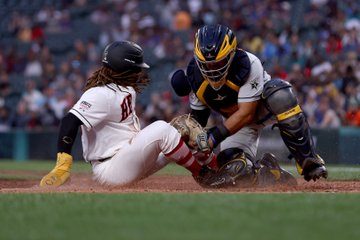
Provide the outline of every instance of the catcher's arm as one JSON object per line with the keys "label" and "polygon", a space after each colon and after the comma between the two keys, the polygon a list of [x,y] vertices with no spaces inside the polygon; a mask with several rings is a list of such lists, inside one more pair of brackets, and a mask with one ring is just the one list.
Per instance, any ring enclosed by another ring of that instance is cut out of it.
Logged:
{"label": "catcher's arm", "polygon": [[224,140],[229,136],[235,133],[248,124],[252,122],[256,112],[257,106],[259,101],[252,102],[238,103],[238,110],[231,115],[224,123],[217,126],[209,130],[209,144],[211,148],[215,148],[218,144]]}
{"label": "catcher's arm", "polygon": [[73,159],[71,155],[71,150],[77,134],[79,126],[83,124],[74,114],[69,113],[65,115],[61,122],[58,138],[58,149],[56,165],[48,174],[44,176],[40,182],[40,186],[59,186],[66,182],[66,180],[70,177],[70,173]]}
{"label": "catcher's arm", "polygon": [[191,112],[191,116],[203,127],[205,127],[207,124],[211,111],[209,108],[207,108],[202,110],[198,110],[192,109]]}

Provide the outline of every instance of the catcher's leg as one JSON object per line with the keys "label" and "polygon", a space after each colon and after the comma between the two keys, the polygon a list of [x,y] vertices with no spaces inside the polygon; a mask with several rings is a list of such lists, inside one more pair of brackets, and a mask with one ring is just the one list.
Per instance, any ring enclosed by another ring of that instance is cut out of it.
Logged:
{"label": "catcher's leg", "polygon": [[198,178],[195,179],[198,183],[204,187],[217,188],[231,187],[238,186],[250,186],[253,182],[255,174],[252,163],[247,159],[243,150],[238,148],[230,148],[224,150],[218,154],[217,158],[219,167],[219,171],[214,171],[204,166]]}
{"label": "catcher's leg", "polygon": [[276,115],[281,136],[285,144],[296,160],[297,169],[300,175],[303,175],[305,180],[310,181],[311,179],[315,180],[321,177],[326,178],[328,173],[323,159],[316,153],[309,126],[305,116],[298,104],[297,100],[291,89],[291,85],[288,83],[280,79],[275,79],[268,82],[265,86],[262,96],[269,111]]}
{"label": "catcher's leg", "polygon": [[256,172],[256,178],[254,182],[255,187],[256,186],[260,186],[261,187],[274,185],[279,184],[283,185],[296,186],[297,182],[295,178],[292,174],[281,168],[278,162],[278,161],[274,155],[270,153],[265,153],[262,158],[257,162],[260,166],[260,167]]}

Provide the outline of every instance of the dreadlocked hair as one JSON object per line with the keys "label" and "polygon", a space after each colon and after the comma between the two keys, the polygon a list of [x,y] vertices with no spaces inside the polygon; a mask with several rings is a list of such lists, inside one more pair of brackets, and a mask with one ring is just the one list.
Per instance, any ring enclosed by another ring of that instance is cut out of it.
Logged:
{"label": "dreadlocked hair", "polygon": [[144,88],[150,83],[150,79],[146,71],[145,71],[140,68],[127,70],[120,73],[114,71],[108,67],[102,66],[90,76],[85,86],[84,91],[85,91],[93,87],[102,86],[113,83],[125,87],[133,87],[137,93],[141,93]]}

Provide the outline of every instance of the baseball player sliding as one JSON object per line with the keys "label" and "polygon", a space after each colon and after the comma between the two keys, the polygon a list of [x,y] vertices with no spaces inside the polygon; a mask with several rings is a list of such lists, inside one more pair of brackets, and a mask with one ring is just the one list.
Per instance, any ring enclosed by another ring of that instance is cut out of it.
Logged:
{"label": "baseball player sliding", "polygon": [[[138,45],[129,41],[117,41],[108,45],[104,50],[101,67],[91,75],[85,87],[85,91],[79,100],[61,121],[58,138],[58,149],[56,165],[40,182],[40,186],[59,186],[65,183],[69,178],[73,160],[71,152],[79,127],[82,131],[82,144],[85,161],[91,163],[95,180],[106,185],[125,185],[143,178],[164,166],[170,161],[175,162],[189,170],[197,180],[201,174],[202,164],[195,159],[191,151],[182,139],[178,131],[166,121],[157,121],[142,129],[135,111],[136,96],[143,88],[147,86],[150,80],[146,72],[149,67],[143,60],[143,49]],[[210,153],[210,160],[214,158]]]}

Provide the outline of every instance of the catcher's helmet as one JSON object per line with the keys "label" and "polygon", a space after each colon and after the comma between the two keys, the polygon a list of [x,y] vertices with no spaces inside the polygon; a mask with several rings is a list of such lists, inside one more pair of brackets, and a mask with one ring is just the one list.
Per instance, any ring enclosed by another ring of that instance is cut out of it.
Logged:
{"label": "catcher's helmet", "polygon": [[141,47],[137,44],[133,42],[129,41],[115,41],[106,46],[104,50],[103,55],[102,62],[104,66],[108,67],[116,72],[122,72],[128,70],[134,70],[144,68],[150,68],[143,60],[143,51]]}
{"label": "catcher's helmet", "polygon": [[226,81],[226,76],[231,63],[234,56],[237,45],[236,37],[233,33],[228,27],[218,24],[216,25],[208,25],[204,26],[198,30],[195,36],[195,40],[194,55],[196,62],[204,78],[207,79],[212,88],[216,90],[220,89]]}

